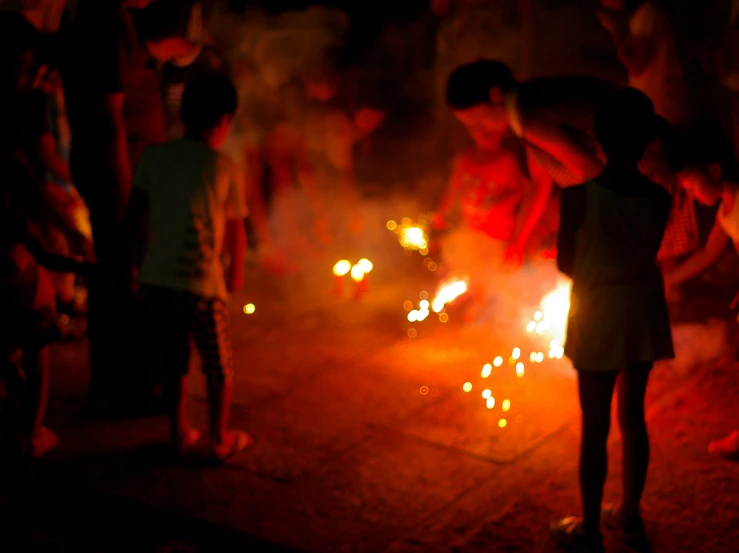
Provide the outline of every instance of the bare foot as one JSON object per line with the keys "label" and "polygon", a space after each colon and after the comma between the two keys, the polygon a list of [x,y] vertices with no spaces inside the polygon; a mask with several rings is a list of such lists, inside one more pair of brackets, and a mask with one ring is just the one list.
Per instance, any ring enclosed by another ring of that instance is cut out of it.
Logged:
{"label": "bare foot", "polygon": [[211,446],[213,455],[217,461],[222,462],[227,460],[250,447],[253,443],[253,438],[245,432],[241,431],[229,431],[221,442],[213,441]]}

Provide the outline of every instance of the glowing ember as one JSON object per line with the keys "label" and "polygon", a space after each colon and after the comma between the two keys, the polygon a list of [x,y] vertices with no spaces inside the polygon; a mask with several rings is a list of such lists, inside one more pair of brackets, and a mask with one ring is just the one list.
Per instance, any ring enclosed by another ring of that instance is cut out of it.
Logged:
{"label": "glowing ember", "polygon": [[493,409],[495,406],[495,398],[491,396],[486,399],[486,407],[489,409]]}
{"label": "glowing ember", "polygon": [[342,277],[349,273],[352,268],[351,263],[347,260],[341,260],[334,265],[333,269],[333,273],[337,276]]}
{"label": "glowing ember", "polygon": [[543,352],[538,352],[536,355],[536,362],[538,363],[542,363],[544,359],[544,355]]}
{"label": "glowing ember", "polygon": [[516,366],[516,372],[517,376],[522,377],[525,373],[525,368],[523,363],[519,362]]}
{"label": "glowing ember", "polygon": [[514,348],[512,353],[512,357],[514,360],[518,360],[519,359],[521,355],[521,351],[520,348]]}
{"label": "glowing ember", "polygon": [[428,310],[430,308],[430,304],[429,301],[424,299],[419,302],[419,308],[422,309]]}
{"label": "glowing ember", "polygon": [[418,319],[419,312],[417,310],[413,310],[409,312],[407,316],[407,320],[412,323],[417,321]]}
{"label": "glowing ember", "polygon": [[370,273],[373,269],[373,263],[369,260],[365,258],[359,260],[357,264],[362,270],[365,274],[366,274]]}
{"label": "glowing ember", "polygon": [[500,356],[499,356],[495,358],[493,364],[495,367],[499,367],[502,366],[503,362],[503,358]]}
{"label": "glowing ember", "polygon": [[391,220],[389,221],[388,221],[386,225],[389,231],[395,231],[397,227],[397,223],[395,221]]}
{"label": "glowing ember", "polygon": [[504,399],[501,407],[503,411],[503,412],[507,412],[510,410],[511,406],[511,401],[508,399]]}
{"label": "glowing ember", "polygon": [[472,390],[472,386],[471,382],[465,382],[463,386],[463,390],[466,392],[470,392]]}
{"label": "glowing ember", "polygon": [[443,313],[439,314],[439,320],[443,323],[449,322],[448,321],[448,316],[446,313]]}
{"label": "glowing ember", "polygon": [[446,304],[450,303],[460,296],[467,292],[468,287],[465,281],[458,280],[441,285],[436,295],[431,304],[434,312],[439,313],[443,310]]}
{"label": "glowing ember", "polygon": [[488,363],[483,366],[481,374],[482,378],[487,378],[491,375],[492,371],[492,365]]}
{"label": "glowing ember", "polygon": [[500,419],[498,423],[500,428],[503,428],[507,426],[507,422],[506,419]]}
{"label": "glowing ember", "polygon": [[351,268],[351,277],[354,281],[359,282],[363,280],[365,275],[365,273],[361,266],[357,264],[352,267]]}
{"label": "glowing ember", "polygon": [[428,242],[423,229],[417,226],[403,227],[400,232],[399,239],[401,244],[404,248],[421,250],[427,248]]}
{"label": "glowing ember", "polygon": [[409,311],[413,309],[413,305],[412,301],[408,300],[406,300],[403,305],[404,305],[404,309],[407,311]]}
{"label": "glowing ember", "polygon": [[248,315],[253,314],[255,311],[255,305],[251,303],[247,304],[243,307],[243,312]]}
{"label": "glowing ember", "polygon": [[491,390],[487,389],[485,389],[482,393],[482,395],[483,399],[487,399],[491,397],[492,395],[492,394]]}

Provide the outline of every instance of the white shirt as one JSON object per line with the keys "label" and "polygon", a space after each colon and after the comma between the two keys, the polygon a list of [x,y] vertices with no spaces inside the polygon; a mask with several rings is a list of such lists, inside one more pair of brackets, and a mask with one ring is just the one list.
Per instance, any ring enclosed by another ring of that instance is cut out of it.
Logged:
{"label": "white shirt", "polygon": [[247,216],[243,176],[236,165],[225,155],[198,141],[183,139],[149,147],[142,154],[135,173],[133,185],[147,194],[149,209],[149,244],[138,279],[139,283],[188,291],[207,298],[227,299],[227,293],[221,256],[227,220],[242,219]]}

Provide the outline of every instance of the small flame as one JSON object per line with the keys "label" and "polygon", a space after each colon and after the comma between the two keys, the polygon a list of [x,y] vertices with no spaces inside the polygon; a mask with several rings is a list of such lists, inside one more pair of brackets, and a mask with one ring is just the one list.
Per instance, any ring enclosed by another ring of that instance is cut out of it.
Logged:
{"label": "small flame", "polygon": [[347,260],[341,260],[334,265],[333,270],[334,275],[342,277],[349,273],[352,268],[351,262]]}
{"label": "small flame", "polygon": [[243,307],[243,312],[248,315],[253,314],[255,311],[255,305],[251,303],[247,304]]}
{"label": "small flame", "polygon": [[373,269],[373,263],[369,260],[365,258],[359,260],[357,264],[363,271],[366,274],[370,273]]}
{"label": "small flame", "polygon": [[363,280],[365,276],[365,273],[362,267],[358,264],[351,267],[351,277],[354,281],[359,282]]}
{"label": "small flame", "polygon": [[450,303],[460,296],[467,292],[467,282],[459,280],[441,285],[434,299],[431,304],[432,308],[435,313],[440,313],[444,308],[446,304]]}

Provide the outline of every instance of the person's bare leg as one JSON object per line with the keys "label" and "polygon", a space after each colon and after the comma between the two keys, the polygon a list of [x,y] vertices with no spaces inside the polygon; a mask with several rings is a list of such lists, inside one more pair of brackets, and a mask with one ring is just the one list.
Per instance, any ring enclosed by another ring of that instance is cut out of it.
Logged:
{"label": "person's bare leg", "polygon": [[218,444],[225,444],[228,440],[228,425],[230,416],[233,384],[232,380],[228,379],[223,382],[208,382],[208,394],[210,413],[210,430],[213,441]]}
{"label": "person's bare leg", "polygon": [[650,447],[646,424],[644,403],[651,364],[637,364],[628,368],[620,374],[618,385],[618,415],[623,441],[623,476],[622,521],[625,527],[634,526],[641,527],[640,501],[645,484],[650,455]]}
{"label": "person's bare leg", "polygon": [[181,447],[190,440],[191,429],[189,424],[187,411],[188,399],[188,378],[186,374],[180,378],[178,382],[173,382],[171,393],[170,428],[171,438],[176,447]]}
{"label": "person's bare leg", "polygon": [[43,426],[48,401],[49,385],[49,357],[48,346],[35,352],[31,351],[24,352],[23,367],[26,378],[28,409],[29,416],[25,430],[32,457],[40,457],[47,453],[58,444],[58,436],[54,432],[47,429]]}

